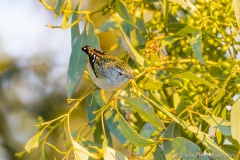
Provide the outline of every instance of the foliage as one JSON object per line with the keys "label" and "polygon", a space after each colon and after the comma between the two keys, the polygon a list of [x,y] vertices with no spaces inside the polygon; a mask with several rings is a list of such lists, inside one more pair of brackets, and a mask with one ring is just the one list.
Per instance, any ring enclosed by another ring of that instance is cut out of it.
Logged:
{"label": "foliage", "polygon": [[[63,13],[62,30],[71,26],[72,42],[72,51],[68,71],[68,102],[72,107],[69,112],[51,121],[45,122],[41,121],[38,125],[39,132],[25,144],[25,149],[28,153],[34,148],[42,146],[42,159],[46,159],[45,147],[50,146],[58,153],[63,155],[63,159],[67,159],[73,155],[77,159],[160,159],[217,159],[239,159],[240,129],[238,123],[240,110],[239,106],[240,100],[233,102],[233,97],[240,92],[240,70],[237,55],[240,49],[238,32],[239,20],[239,5],[237,0],[199,0],[195,2],[180,0],[164,0],[160,1],[154,0],[111,0],[105,4],[97,11],[93,12],[80,10],[81,6],[81,0],[75,10],[71,11],[71,0],[57,0],[55,8],[48,6],[44,1],[40,0],[47,9],[53,10],[55,17]],[[124,88],[113,94],[110,99],[106,99],[103,91],[92,90],[82,97],[75,99],[71,99],[72,94],[84,74],[84,68],[86,64],[86,57],[80,48],[87,44],[93,47],[99,48],[99,41],[95,31],[99,33],[114,31],[121,33],[121,37],[118,44],[110,47],[110,52],[123,46],[127,52],[122,55],[122,59],[132,66],[134,73],[134,79]],[[89,122],[81,125],[77,131],[72,131],[70,127],[70,115],[79,104],[86,97]],[[48,136],[61,124],[66,127],[61,131],[66,135],[65,142],[66,151],[61,151],[53,144],[49,143]],[[91,16],[98,13],[110,18],[95,30]],[[127,150],[128,154],[115,150],[113,145],[111,133],[118,140],[123,147],[123,151]],[[94,138],[94,142],[84,140],[83,133],[86,127],[90,127]],[[78,24],[81,20],[85,22],[84,29],[80,35]],[[214,130],[214,136],[209,136],[209,130]],[[68,24],[69,15],[72,15],[72,22]],[[228,105],[232,106],[232,111],[225,109]],[[53,28],[59,28],[56,26],[47,25]],[[230,143],[225,143],[226,139]]]}

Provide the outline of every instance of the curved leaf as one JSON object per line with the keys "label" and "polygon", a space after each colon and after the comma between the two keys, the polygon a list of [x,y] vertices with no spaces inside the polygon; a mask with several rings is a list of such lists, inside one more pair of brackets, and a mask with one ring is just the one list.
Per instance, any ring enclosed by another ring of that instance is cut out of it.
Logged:
{"label": "curved leaf", "polygon": [[204,115],[200,115],[200,117],[208,123],[209,123],[209,125],[216,128],[223,134],[229,136],[231,135],[231,125],[230,121],[228,121],[222,118],[214,116],[215,115],[210,116]]}
{"label": "curved leaf", "polygon": [[142,116],[145,118],[153,125],[160,128],[161,129],[163,128],[163,124],[162,122],[154,112],[154,110],[152,106],[146,102],[138,98],[129,98],[124,101],[127,103]]}
{"label": "curved leaf", "polygon": [[101,157],[101,155],[99,154],[90,153],[89,151],[75,141],[73,140],[72,139],[72,143],[74,151],[74,155],[76,160],[86,160],[90,157],[94,158],[95,159],[100,159]]}
{"label": "curved leaf", "polygon": [[38,141],[40,137],[42,134],[42,132],[40,132],[34,136],[30,139],[28,141],[25,146],[25,149],[29,154],[31,150],[38,147]]}
{"label": "curved leaf", "polygon": [[121,160],[128,160],[128,158],[120,152],[116,150],[114,150],[114,149],[107,146],[106,139],[104,139],[103,144],[103,150],[104,154],[103,156],[104,160],[114,160],[112,159]]}
{"label": "curved leaf", "polygon": [[78,37],[76,41],[73,45],[68,68],[67,79],[67,95],[69,99],[76,88],[81,78],[84,71],[85,67],[87,63],[87,55],[82,51],[81,47],[82,47],[88,44],[87,39],[87,35],[86,31],[82,31],[84,32]]}
{"label": "curved leaf", "polygon": [[238,0],[233,0],[233,4],[235,15],[237,21],[238,29],[240,29],[240,1]]}
{"label": "curved leaf", "polygon": [[117,12],[121,17],[122,18],[128,23],[135,27],[137,26],[133,23],[133,22],[127,10],[125,3],[121,0],[115,0],[114,7]]}
{"label": "curved leaf", "polygon": [[116,22],[118,27],[120,30],[124,38],[124,39],[126,42],[130,50],[134,57],[138,64],[139,63],[142,67],[144,64],[144,59],[137,51],[132,45],[128,37],[125,33],[123,29],[119,23],[120,22]]}
{"label": "curved leaf", "polygon": [[63,5],[65,0],[57,0],[56,3],[54,11],[54,16],[57,17],[58,17],[59,14]]}
{"label": "curved leaf", "polygon": [[175,151],[174,156],[178,156],[180,159],[180,157],[184,159],[193,160],[197,159],[196,158],[196,155],[200,153],[200,147],[195,144],[187,139],[180,137],[176,138],[173,138],[171,141],[173,147]]}
{"label": "curved leaf", "polygon": [[[79,28],[79,24],[78,23],[74,25],[71,27],[71,44],[73,45],[76,41],[77,39],[80,35]],[[71,23],[72,25],[76,20],[77,22],[78,16],[78,14],[74,13],[73,12]],[[78,5],[77,5],[74,11],[78,11]]]}
{"label": "curved leaf", "polygon": [[164,38],[161,42],[161,48],[167,45],[176,41],[180,39],[183,39],[184,37],[185,36],[174,35],[173,36],[169,36]]}
{"label": "curved leaf", "polygon": [[88,22],[88,45],[94,48],[100,48],[99,40],[98,36],[95,35],[95,28],[93,23],[92,22]]}
{"label": "curved leaf", "polygon": [[153,154],[154,158],[157,159],[166,160],[165,154],[164,153],[161,147],[159,145],[159,148],[158,146],[156,150]]}
{"label": "curved leaf", "polygon": [[165,68],[165,70],[170,72],[182,78],[188,79],[199,83],[204,84],[210,87],[219,88],[219,87],[213,84],[209,83],[209,82],[202,79],[197,76],[193,73],[183,69],[179,68],[172,67],[170,68]]}
{"label": "curved leaf", "polygon": [[232,137],[238,141],[240,144],[240,125],[239,121],[240,115],[240,99],[238,99],[234,104],[232,107],[231,114],[231,127]]}
{"label": "curved leaf", "polygon": [[140,84],[144,84],[141,86],[139,85],[139,87],[145,90],[158,90],[162,89],[162,87],[164,83],[160,81],[156,80],[154,80],[150,77],[145,77],[138,83]]}
{"label": "curved leaf", "polygon": [[194,53],[196,57],[201,64],[205,64],[205,62],[204,62],[202,53],[201,48],[202,39],[202,35],[201,31],[196,31],[198,32],[195,32],[191,40],[191,42],[190,42]]}
{"label": "curved leaf", "polygon": [[145,147],[143,146],[148,146],[156,144],[157,142],[150,139],[147,139],[140,136],[137,132],[132,129],[122,116],[122,115],[119,114],[119,120],[120,130],[121,132],[128,141],[135,145]]}

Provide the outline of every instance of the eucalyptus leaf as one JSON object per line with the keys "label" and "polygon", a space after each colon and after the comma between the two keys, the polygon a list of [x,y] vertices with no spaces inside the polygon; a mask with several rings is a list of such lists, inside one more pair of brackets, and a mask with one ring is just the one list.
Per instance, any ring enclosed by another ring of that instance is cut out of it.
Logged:
{"label": "eucalyptus leaf", "polygon": [[103,145],[103,150],[104,154],[103,156],[104,160],[114,160],[112,159],[121,160],[128,160],[128,159],[125,155],[118,151],[114,149],[107,146],[106,138],[105,140],[104,138]]}
{"label": "eucalyptus leaf", "polygon": [[57,17],[58,17],[59,14],[61,10],[65,0],[56,0],[56,3],[54,11],[54,16]]}
{"label": "eucalyptus leaf", "polygon": [[128,23],[135,27],[137,26],[134,24],[132,19],[127,10],[125,3],[121,0],[115,0],[114,7],[117,12],[121,17],[122,18]]}
{"label": "eucalyptus leaf", "polygon": [[135,145],[144,147],[146,146],[150,146],[155,144],[159,142],[156,141],[152,141],[154,140],[144,138],[140,136],[137,132],[132,129],[131,127],[125,120],[122,116],[122,115],[119,114],[119,120],[120,130],[121,132],[128,141]]}
{"label": "eucalyptus leaf", "polygon": [[124,38],[124,39],[126,42],[130,50],[134,57],[134,58],[137,62],[139,64],[142,66],[144,65],[144,57],[143,59],[142,55],[139,54],[136,49],[132,46],[131,42],[130,42],[128,37],[119,23],[117,21],[117,25],[121,32]]}
{"label": "eucalyptus leaf", "polygon": [[151,124],[159,128],[160,129],[164,128],[163,127],[163,123],[154,112],[154,110],[152,106],[148,103],[145,101],[138,98],[129,98],[124,101],[128,104],[142,116],[148,120]]}
{"label": "eucalyptus leaf", "polygon": [[161,48],[165,46],[178,40],[181,39],[186,38],[184,36],[174,35],[170,36],[168,36],[164,38],[161,42]]}
{"label": "eucalyptus leaf", "polygon": [[239,30],[240,28],[240,15],[239,17],[240,13],[240,1],[238,0],[233,0],[232,4],[233,2],[233,6],[234,10],[237,23],[238,27]]}
{"label": "eucalyptus leaf", "polygon": [[[71,27],[71,41],[72,47],[73,45],[76,41],[77,39],[80,35],[80,30],[79,32],[80,28],[79,30],[79,24],[78,23],[74,25]],[[75,23],[73,22],[77,21],[78,18],[78,14],[74,13],[73,12],[71,23]],[[77,5],[74,11],[78,11],[78,5]]]}
{"label": "eucalyptus leaf", "polygon": [[77,141],[72,140],[72,143],[74,151],[74,155],[76,160],[86,160],[90,157],[94,158],[95,159],[100,159],[102,156],[100,154],[96,153],[92,153],[90,152],[82,146],[76,142]]}
{"label": "eucalyptus leaf", "polygon": [[166,158],[162,148],[159,146],[158,146],[153,154],[155,160],[159,159],[160,160],[166,160]]}
{"label": "eucalyptus leaf", "polygon": [[180,137],[176,138],[173,138],[171,141],[173,147],[175,151],[175,156],[177,156],[181,158],[190,160],[194,160],[196,159],[196,155],[199,154],[200,154],[200,147],[195,144],[187,139],[185,138]]}
{"label": "eucalyptus leaf", "polygon": [[240,99],[239,99],[233,104],[231,112],[231,127],[232,137],[238,141],[240,144],[240,125],[239,121],[240,115]]}
{"label": "eucalyptus leaf", "polygon": [[228,121],[222,118],[214,116],[215,115],[210,116],[206,115],[200,115],[200,117],[208,123],[209,123],[210,126],[214,127],[219,130],[222,134],[229,136],[231,135],[231,125],[230,121]]}
{"label": "eucalyptus leaf", "polygon": [[88,44],[87,34],[86,31],[82,31],[84,32],[79,36],[74,44],[73,44],[69,62],[67,77],[67,95],[69,99],[76,88],[81,78],[84,71],[85,67],[87,63],[87,55],[83,52],[81,48],[86,45]]}
{"label": "eucalyptus leaf", "polygon": [[165,68],[165,70],[170,72],[179,77],[191,80],[199,83],[204,84],[210,87],[219,88],[219,87],[211,83],[208,83],[210,82],[204,80],[197,76],[193,73],[189,71],[179,68],[171,67],[172,68],[168,67],[170,68]]}
{"label": "eucalyptus leaf", "polygon": [[191,39],[191,42],[190,43],[192,47],[194,53],[196,57],[201,64],[205,64],[204,60],[203,59],[202,51],[200,50],[202,50],[201,47],[202,39],[202,35],[201,31],[197,31],[197,33],[196,31]]}
{"label": "eucalyptus leaf", "polygon": [[43,132],[42,130],[41,132],[40,132],[34,136],[30,139],[28,141],[25,146],[25,150],[29,153],[30,153],[32,149],[37,148],[39,143],[39,139]]}

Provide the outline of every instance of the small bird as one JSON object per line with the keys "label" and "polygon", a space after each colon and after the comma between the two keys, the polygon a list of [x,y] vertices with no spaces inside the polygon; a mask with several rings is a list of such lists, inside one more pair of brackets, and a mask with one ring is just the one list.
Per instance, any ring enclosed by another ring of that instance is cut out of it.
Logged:
{"label": "small bird", "polygon": [[124,87],[129,81],[129,80],[133,78],[132,74],[132,70],[130,66],[122,61],[118,58],[107,53],[103,51],[92,48],[89,46],[82,47],[82,49],[89,57],[89,62],[87,65],[87,69],[94,84],[98,87],[106,91],[115,91],[120,89]]}

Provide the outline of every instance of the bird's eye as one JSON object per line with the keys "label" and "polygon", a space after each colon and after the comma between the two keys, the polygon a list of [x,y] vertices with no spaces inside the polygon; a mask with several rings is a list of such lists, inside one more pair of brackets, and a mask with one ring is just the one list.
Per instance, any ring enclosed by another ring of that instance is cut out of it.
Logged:
{"label": "bird's eye", "polygon": [[120,76],[124,75],[124,73],[120,71],[119,74]]}

